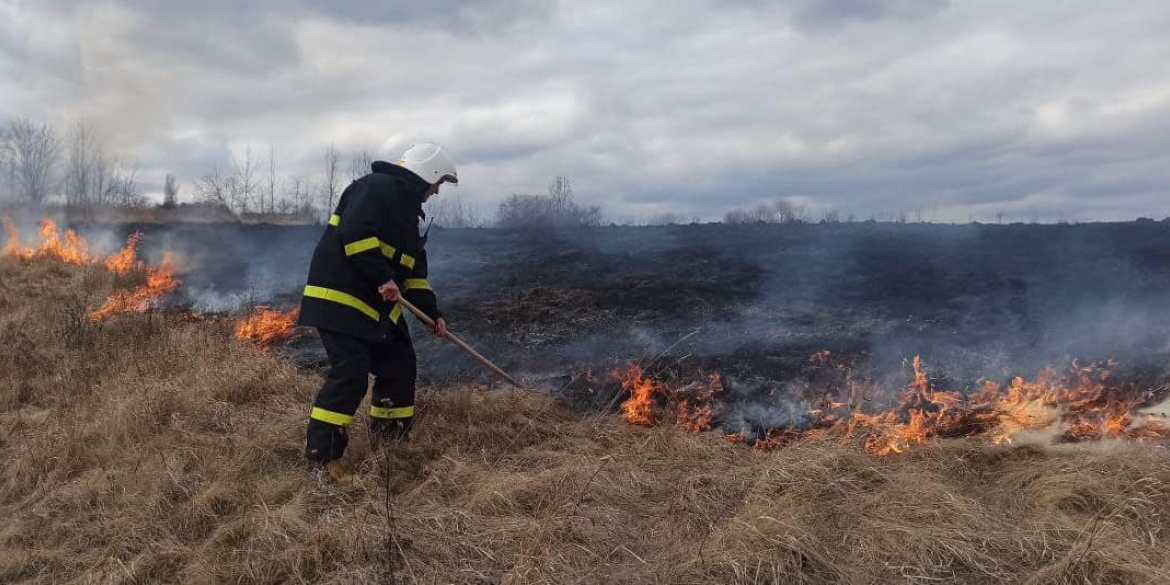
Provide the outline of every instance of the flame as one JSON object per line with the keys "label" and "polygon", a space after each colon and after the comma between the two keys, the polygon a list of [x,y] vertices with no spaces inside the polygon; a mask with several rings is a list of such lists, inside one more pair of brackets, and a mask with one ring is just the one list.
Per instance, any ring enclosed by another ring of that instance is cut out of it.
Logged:
{"label": "flame", "polygon": [[[11,216],[5,215],[3,221],[7,236],[6,244],[0,251],[1,256],[14,256],[25,261],[34,257],[55,259],[65,263],[84,265],[101,260],[90,256],[87,242],[72,229],[68,229],[61,235],[55,221],[49,218],[42,219],[39,231],[41,242],[36,249],[22,247],[19,242],[19,232]],[[108,298],[101,307],[89,314],[90,321],[99,321],[120,313],[144,311],[156,305],[157,301],[180,286],[181,282],[174,275],[173,257],[169,253],[165,253],[160,265],[146,268],[146,284],[129,291],[118,291]],[[126,245],[117,253],[101,261],[108,270],[116,274],[123,275],[143,266],[137,259],[137,246],[141,238],[141,232],[134,232],[128,237]]]}
{"label": "flame", "polygon": [[7,237],[6,243],[3,249],[0,249],[0,256],[10,256],[25,260],[31,258],[35,252],[35,250],[24,248],[20,245],[19,238],[19,231],[11,217],[6,214],[3,218],[3,222]]}
{"label": "flame", "polygon": [[[88,243],[72,229],[67,229],[62,235],[55,220],[43,217],[38,232],[41,241],[37,248],[26,248],[20,245],[19,231],[10,215],[4,215],[3,222],[7,237],[5,246],[0,251],[0,256],[12,256],[26,261],[35,257],[54,259],[68,264],[85,265],[102,259],[90,256]],[[116,254],[102,261],[107,269],[117,274],[124,275],[140,265],[136,261],[136,248],[142,234],[136,231],[128,238],[126,246]]]}
{"label": "flame", "polygon": [[665,386],[654,380],[644,377],[641,366],[631,364],[625,373],[617,373],[613,375],[620,380],[622,385],[631,395],[621,405],[626,421],[632,424],[651,426],[658,424],[653,412],[654,400],[653,396],[657,393],[661,393]]}
{"label": "flame", "polygon": [[696,405],[692,405],[689,399],[683,398],[678,402],[677,413],[677,422],[692,432],[697,433],[709,430],[711,427],[711,421],[713,414],[713,406],[709,403],[705,403]]}
{"label": "flame", "polygon": [[[49,218],[42,218],[39,233],[41,241],[37,249],[25,248],[20,245],[18,229],[10,216],[4,215],[3,222],[7,235],[6,245],[0,250],[0,255],[11,256],[26,260],[36,257],[52,259],[71,264],[83,265],[100,261],[110,271],[116,274],[124,275],[143,266],[137,259],[137,246],[141,238],[141,232],[135,232],[128,237],[126,245],[120,251],[105,259],[90,257],[87,242],[72,229],[67,229],[62,235],[55,221]],[[146,284],[131,290],[114,292],[102,305],[88,316],[91,321],[99,321],[120,313],[144,311],[156,305],[159,299],[178,288],[182,282],[174,277],[174,262],[170,253],[165,253],[160,265],[146,268]]]}
{"label": "flame", "polygon": [[296,308],[285,312],[274,310],[266,306],[257,306],[251,314],[237,322],[235,328],[236,339],[249,340],[261,346],[268,346],[276,342],[285,340],[291,336],[300,310]]}
{"label": "flame", "polygon": [[47,218],[42,219],[39,234],[42,243],[35,249],[22,247],[19,241],[19,231],[11,217],[5,214],[3,221],[8,236],[4,248],[0,251],[0,255],[17,257],[22,260],[27,260],[36,256],[54,259],[67,263],[81,265],[87,264],[90,260],[88,243],[73,230],[69,228],[61,235],[54,220]]}
{"label": "flame", "polygon": [[105,267],[111,272],[120,275],[128,274],[132,270],[142,265],[137,260],[137,247],[138,243],[141,238],[141,232],[135,231],[128,236],[126,244],[119,252],[107,258],[104,262]]}
{"label": "flame", "polygon": [[150,308],[155,307],[162,297],[178,288],[182,282],[174,277],[174,261],[172,256],[169,252],[164,254],[162,261],[159,265],[145,268],[147,283],[129,291],[118,291],[108,298],[100,308],[90,313],[89,319],[94,322],[103,320],[113,315],[131,312],[143,312]]}
{"label": "flame", "polygon": [[39,233],[42,241],[40,246],[36,251],[36,255],[56,259],[65,263],[83,265],[89,262],[88,244],[73,229],[66,229],[63,242],[55,221],[45,217],[41,222]]}
{"label": "flame", "polygon": [[654,426],[664,419],[665,407],[659,409],[659,403],[674,403],[675,423],[695,433],[711,429],[714,412],[714,394],[722,390],[722,382],[719,374],[712,374],[706,384],[693,384],[677,389],[672,389],[665,383],[646,376],[640,366],[632,364],[623,372],[615,372],[610,376],[620,381],[623,390],[630,395],[621,405],[625,420],[630,423],[645,426]]}
{"label": "flame", "polygon": [[[1107,438],[1126,438],[1138,440],[1170,438],[1170,423],[1140,410],[1149,405],[1147,394],[1109,384],[1112,362],[1087,366],[1074,361],[1063,377],[1050,367],[1030,381],[1017,376],[1005,385],[984,379],[975,391],[967,393],[936,388],[918,355],[911,362],[911,379],[908,385],[894,396],[890,407],[876,412],[863,410],[862,403],[872,402],[865,394],[873,388],[847,378],[846,388],[824,390],[802,423],[789,427],[751,430],[746,428],[723,435],[732,442],[748,444],[760,451],[772,451],[800,438],[816,435],[829,435],[860,443],[866,451],[881,456],[900,454],[939,438],[982,437],[995,444],[1010,444],[1019,433],[1030,430],[1048,430],[1067,442]],[[722,381],[715,375],[707,384],[694,384],[675,389],[665,383],[647,378],[638,366],[631,366],[625,373],[615,374],[630,397],[622,405],[628,423],[651,426],[665,420],[658,412],[660,405],[675,400],[676,424],[696,434],[711,429]],[[808,361],[815,369],[827,365],[829,353],[817,352]],[[846,393],[839,401],[834,394]]]}

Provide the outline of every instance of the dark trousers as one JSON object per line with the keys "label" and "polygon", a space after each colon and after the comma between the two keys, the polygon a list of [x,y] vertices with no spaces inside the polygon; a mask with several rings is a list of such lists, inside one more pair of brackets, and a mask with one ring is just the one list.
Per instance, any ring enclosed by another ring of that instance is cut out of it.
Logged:
{"label": "dark trousers", "polygon": [[373,342],[357,337],[327,330],[318,330],[331,365],[324,384],[314,401],[307,430],[305,457],[313,461],[325,462],[341,457],[348,442],[347,428],[366,393],[369,375],[374,375],[370,431],[377,437],[400,440],[407,438],[413,421],[416,375],[416,357],[409,333],[404,329],[396,328],[388,340]]}

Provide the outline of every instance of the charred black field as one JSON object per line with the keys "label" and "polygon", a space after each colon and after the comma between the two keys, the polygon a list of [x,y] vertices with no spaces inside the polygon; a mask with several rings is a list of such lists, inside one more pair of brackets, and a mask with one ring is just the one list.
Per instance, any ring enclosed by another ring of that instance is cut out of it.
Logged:
{"label": "charred black field", "polygon": [[[902,372],[908,359],[918,355],[937,372],[966,383],[977,378],[1023,375],[1076,358],[1083,361],[1114,360],[1123,368],[1162,367],[1170,351],[1170,223],[1148,222],[1065,225],[947,225],[862,223],[779,226],[714,224],[658,227],[611,227],[559,231],[479,229],[435,229],[430,232],[431,279],[452,327],[507,367],[533,379],[557,377],[579,368],[603,369],[662,351],[689,364],[742,377],[784,378],[822,349],[880,376]],[[151,225],[81,226],[82,235],[120,239],[133,230],[142,230],[144,256],[157,258],[167,249],[179,257],[180,301],[211,313],[254,303],[293,307],[321,227],[224,224]],[[479,377],[474,363],[434,343],[416,327],[423,377],[434,379]],[[296,357],[309,365],[318,357],[315,342],[295,341]]]}

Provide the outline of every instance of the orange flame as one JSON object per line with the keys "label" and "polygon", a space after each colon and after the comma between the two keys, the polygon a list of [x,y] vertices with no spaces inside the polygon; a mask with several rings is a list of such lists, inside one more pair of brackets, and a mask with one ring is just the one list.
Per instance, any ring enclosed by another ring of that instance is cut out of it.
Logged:
{"label": "orange flame", "polygon": [[[1140,411],[1148,398],[1133,390],[1124,390],[1107,385],[1112,363],[1085,367],[1074,361],[1067,376],[1061,377],[1050,367],[1030,382],[1016,376],[1006,387],[986,379],[976,392],[966,393],[935,389],[919,356],[912,359],[912,380],[886,411],[866,412],[856,402],[857,389],[851,381],[844,401],[836,401],[827,390],[800,426],[751,431],[746,429],[724,435],[728,441],[750,444],[757,450],[770,451],[802,437],[828,434],[860,442],[866,451],[881,456],[901,453],[937,438],[980,436],[996,444],[1010,443],[1017,434],[1027,430],[1047,430],[1059,433],[1062,441],[1077,441],[1103,438],[1170,439],[1170,423]],[[640,368],[632,365],[624,374],[616,374],[630,398],[622,404],[627,422],[643,425],[656,425],[663,418],[654,414],[658,404],[676,398],[677,424],[694,433],[711,429],[716,394],[723,386],[716,376],[695,395],[695,383],[675,390],[662,382],[645,378]],[[830,354],[820,351],[810,359],[811,366],[825,366]]]}
{"label": "orange flame", "polygon": [[83,265],[89,262],[88,244],[73,230],[68,228],[63,235],[59,232],[55,221],[48,218],[42,219],[39,231],[41,242],[38,248],[34,249],[22,247],[19,242],[19,231],[11,217],[5,214],[3,221],[8,236],[4,248],[0,251],[0,255],[16,257],[23,260],[27,260],[35,256],[50,258],[73,264]]}
{"label": "orange flame", "polygon": [[663,386],[654,380],[643,377],[643,372],[640,366],[631,365],[625,373],[614,373],[621,381],[622,385],[631,396],[620,405],[628,423],[646,426],[654,426],[657,422],[653,415],[654,394],[660,392]]}
{"label": "orange flame", "polygon": [[120,275],[128,274],[132,270],[141,265],[137,261],[137,246],[142,234],[136,230],[128,236],[126,244],[120,251],[106,259],[104,263],[106,268],[113,273]]}
{"label": "orange flame", "polygon": [[63,242],[54,219],[43,218],[39,232],[42,242],[36,253],[37,255],[55,259],[71,264],[83,265],[89,262],[88,244],[74,230],[70,229],[65,230]]}
{"label": "orange flame", "polygon": [[249,340],[261,346],[265,347],[288,338],[292,335],[295,324],[299,314],[299,309],[295,308],[285,312],[274,310],[266,306],[257,306],[251,314],[237,322],[235,328],[236,339]]}
{"label": "orange flame", "polygon": [[141,238],[141,232],[134,232],[128,237],[126,246],[114,255],[104,259],[91,257],[87,242],[72,229],[68,229],[62,234],[58,229],[57,223],[49,218],[43,218],[39,229],[40,243],[37,248],[26,248],[20,245],[19,231],[10,215],[4,215],[3,222],[7,237],[6,244],[0,251],[0,256],[10,256],[25,260],[37,257],[57,260],[66,263],[80,265],[102,261],[106,268],[115,274],[124,275],[141,266],[137,259],[137,246]]}
{"label": "orange flame", "polygon": [[626,422],[644,426],[654,426],[664,418],[659,411],[659,402],[667,403],[674,402],[675,423],[693,432],[702,432],[710,429],[714,412],[713,395],[722,390],[722,381],[718,374],[712,374],[706,384],[691,384],[683,388],[672,389],[664,383],[646,376],[640,366],[632,363],[625,372],[614,372],[611,376],[620,381],[623,390],[630,395],[621,405]]}
{"label": "orange flame", "polygon": [[147,283],[129,291],[120,291],[108,298],[100,308],[89,314],[90,321],[100,321],[117,314],[132,312],[143,312],[155,306],[162,297],[176,289],[181,285],[181,281],[174,277],[173,259],[170,253],[165,253],[161,263],[157,266],[147,267],[146,272]]}
{"label": "orange flame", "polygon": [[7,213],[3,218],[3,222],[7,236],[6,244],[0,252],[0,256],[12,256],[24,260],[31,258],[35,252],[34,250],[21,247],[19,240],[19,231],[15,224],[14,220]]}
{"label": "orange flame", "polygon": [[[39,231],[41,242],[36,249],[25,248],[20,245],[18,229],[10,216],[4,215],[3,222],[7,235],[6,245],[0,251],[0,255],[11,256],[26,260],[36,257],[54,259],[66,263],[81,265],[89,264],[91,260],[87,242],[72,229],[67,229],[62,235],[55,221],[49,218],[42,219]],[[167,252],[159,266],[146,268],[146,284],[129,291],[118,291],[105,301],[103,305],[89,315],[90,321],[100,321],[116,314],[131,312],[142,312],[155,305],[159,299],[178,288],[182,282],[174,277],[173,258]],[[143,265],[137,259],[137,246],[141,238],[141,233],[135,232],[128,237],[126,245],[117,253],[103,260],[104,266],[113,273],[123,275]],[[95,263],[100,259],[92,259]]]}

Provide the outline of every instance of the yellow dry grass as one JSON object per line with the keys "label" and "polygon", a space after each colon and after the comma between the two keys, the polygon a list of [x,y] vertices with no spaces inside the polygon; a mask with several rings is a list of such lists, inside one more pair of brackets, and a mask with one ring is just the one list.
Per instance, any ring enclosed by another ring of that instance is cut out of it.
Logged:
{"label": "yellow dry grass", "polygon": [[7,583],[929,583],[1170,583],[1170,459],[1163,447],[1119,444],[1060,448],[994,447],[970,441],[936,443],[898,457],[874,458],[850,446],[810,440],[769,455],[675,429],[629,427],[615,417],[573,412],[536,393],[466,387],[422,389],[415,441],[382,453],[370,453],[363,424],[357,422],[349,458],[363,474],[352,489],[325,484],[299,460],[305,415],[320,376],[233,341],[226,324],[188,323],[172,315],[131,315],[92,325],[84,317],[109,291],[115,279],[104,271],[0,260],[0,530],[0,582]]}

